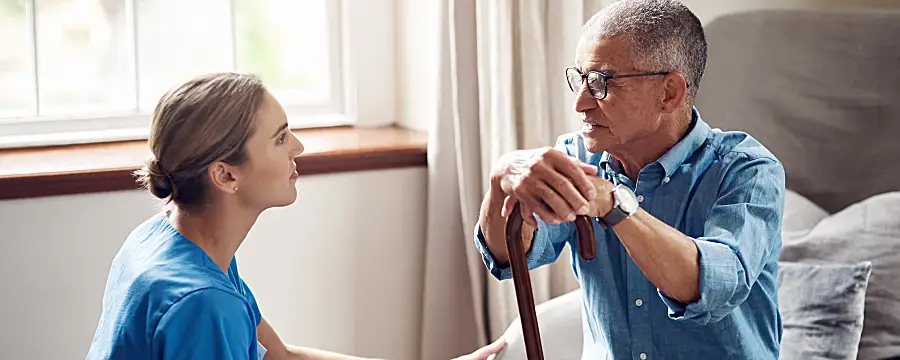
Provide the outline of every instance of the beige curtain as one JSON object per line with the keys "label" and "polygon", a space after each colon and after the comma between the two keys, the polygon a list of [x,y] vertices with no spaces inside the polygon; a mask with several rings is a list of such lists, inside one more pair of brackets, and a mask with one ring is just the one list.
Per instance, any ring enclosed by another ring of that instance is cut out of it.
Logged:
{"label": "beige curtain", "polygon": [[[602,0],[439,0],[443,2],[438,116],[431,129],[428,147],[429,165],[429,193],[421,359],[446,359],[472,350],[499,336],[518,315],[512,281],[498,282],[488,274],[474,245],[474,227],[478,218],[481,200],[487,186],[487,176],[501,154],[519,148],[553,146],[558,135],[579,128],[579,121],[572,109],[572,98],[564,79],[564,68],[572,63],[581,25],[604,5]],[[569,250],[556,263],[533,271],[531,277],[536,300],[540,303],[577,288],[570,266]]]}

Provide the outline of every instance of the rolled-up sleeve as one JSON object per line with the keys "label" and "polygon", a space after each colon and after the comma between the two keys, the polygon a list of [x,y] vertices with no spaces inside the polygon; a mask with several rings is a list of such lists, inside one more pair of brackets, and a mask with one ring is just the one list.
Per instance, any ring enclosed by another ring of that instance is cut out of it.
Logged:
{"label": "rolled-up sleeve", "polygon": [[705,223],[703,236],[693,239],[699,251],[699,300],[689,304],[682,304],[660,291],[660,296],[669,309],[669,315],[671,319],[696,321],[701,324],[718,321],[730,313],[748,297],[751,289],[768,262],[776,261],[781,244],[781,226],[784,200],[785,178],[783,167],[778,161],[767,157],[755,158],[741,154],[726,173],[716,200]]}
{"label": "rolled-up sleeve", "polygon": [[[553,224],[549,224],[545,223],[538,218],[538,230],[535,232],[531,247],[526,254],[527,263],[530,270],[541,266],[552,263],[558,258],[564,248],[566,243],[572,239],[575,229],[573,223]],[[496,260],[487,247],[484,235],[478,222],[475,227],[475,246],[481,254],[485,265],[492,275],[499,280],[504,280],[513,277],[510,266],[501,267]]]}

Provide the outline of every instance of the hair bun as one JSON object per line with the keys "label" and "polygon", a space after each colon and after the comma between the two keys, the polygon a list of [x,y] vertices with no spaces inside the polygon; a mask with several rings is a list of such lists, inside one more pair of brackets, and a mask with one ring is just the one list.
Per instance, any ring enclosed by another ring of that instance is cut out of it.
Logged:
{"label": "hair bun", "polygon": [[141,178],[140,180],[149,191],[155,196],[161,199],[169,198],[173,191],[173,184],[171,183],[171,179],[160,166],[158,161],[155,158],[147,161],[144,168],[139,174]]}

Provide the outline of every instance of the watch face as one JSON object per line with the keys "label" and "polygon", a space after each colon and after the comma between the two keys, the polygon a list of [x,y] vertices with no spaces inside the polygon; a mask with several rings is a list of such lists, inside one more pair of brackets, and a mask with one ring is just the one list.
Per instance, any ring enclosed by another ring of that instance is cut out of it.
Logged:
{"label": "watch face", "polygon": [[631,189],[624,185],[619,185],[614,193],[621,209],[629,214],[631,214],[637,211],[639,207],[638,201],[634,193]]}

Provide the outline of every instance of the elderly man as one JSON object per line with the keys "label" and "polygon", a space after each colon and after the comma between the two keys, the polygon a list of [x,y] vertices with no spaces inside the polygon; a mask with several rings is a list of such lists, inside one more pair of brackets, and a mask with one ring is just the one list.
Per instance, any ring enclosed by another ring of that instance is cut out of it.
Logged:
{"label": "elderly man", "polygon": [[568,83],[575,96],[574,107],[584,121],[581,131],[561,136],[555,148],[514,151],[503,156],[491,175],[476,231],[476,244],[490,272],[499,279],[511,278],[504,233],[506,216],[518,200],[526,223],[523,237],[530,269],[554,262],[566,244],[577,250],[574,221],[576,214],[594,216],[597,256],[589,262],[573,256],[573,269],[583,289],[584,359],[777,359],[782,332],[777,297],[777,260],[780,253],[785,170],[775,157],[748,134],[710,129],[693,105],[706,62],[706,44],[701,22],[686,6],[674,0],[620,0],[595,15],[584,25],[572,68],[565,70]]}

